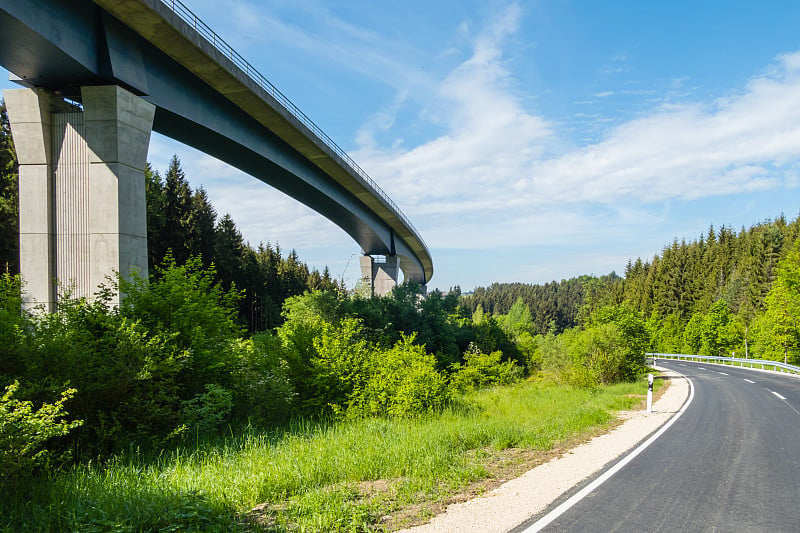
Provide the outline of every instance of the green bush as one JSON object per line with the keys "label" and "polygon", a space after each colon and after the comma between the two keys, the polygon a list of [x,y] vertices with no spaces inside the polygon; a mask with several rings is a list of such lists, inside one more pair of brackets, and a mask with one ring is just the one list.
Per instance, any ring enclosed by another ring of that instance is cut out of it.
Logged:
{"label": "green bush", "polygon": [[240,340],[230,346],[238,353],[239,366],[234,390],[236,394],[235,409],[240,418],[270,422],[280,422],[289,419],[291,410],[295,403],[297,395],[289,376],[290,368],[284,356],[284,351],[279,337],[270,333],[260,333],[247,340]]}
{"label": "green bush", "polygon": [[26,396],[39,401],[49,401],[53,394],[67,383],[78,390],[71,402],[71,411],[86,423],[75,435],[81,440],[83,452],[102,454],[117,450],[128,440],[146,444],[153,438],[168,435],[180,424],[179,405],[181,394],[178,377],[185,367],[188,353],[176,351],[170,344],[169,334],[150,333],[139,323],[120,316],[106,301],[100,300],[90,303],[80,299],[60,299],[58,313],[35,316],[33,331],[37,349],[27,357],[28,368],[25,374]]}
{"label": "green bush", "polygon": [[24,372],[25,366],[24,355],[27,350],[25,333],[29,326],[29,316],[21,312],[22,301],[21,294],[21,284],[19,276],[13,276],[6,273],[0,275],[0,383],[7,383]]}
{"label": "green bush", "polygon": [[288,376],[295,390],[300,409],[312,412],[320,408],[320,402],[315,401],[316,385],[312,380],[311,362],[316,356],[315,340],[322,334],[324,325],[333,321],[328,312],[328,305],[332,300],[332,294],[315,292],[289,298],[285,302],[283,310],[284,323],[278,328],[277,333],[288,368]]}
{"label": "green bush", "polygon": [[595,310],[584,327],[566,330],[560,335],[537,336],[537,350],[542,362],[542,367],[564,382],[583,387],[595,387],[600,384],[609,384],[621,381],[633,381],[644,369],[644,354],[649,347],[650,335],[645,323],[639,314],[623,306],[608,306]]}
{"label": "green bush", "polygon": [[214,384],[207,384],[205,393],[199,394],[190,400],[181,402],[182,421],[195,435],[207,436],[216,433],[230,413],[233,407],[233,394],[229,390]]}
{"label": "green bush", "polygon": [[[20,379],[19,396],[38,404],[52,402],[66,386],[78,389],[70,403],[70,411],[86,423],[71,435],[84,455],[110,454],[131,445],[160,446],[188,425],[202,433],[212,432],[250,393],[260,392],[260,399],[266,398],[265,381],[257,374],[267,364],[254,348],[241,349],[240,328],[236,322],[236,304],[239,294],[234,290],[226,291],[215,281],[214,269],[203,269],[195,258],[179,266],[168,256],[148,285],[143,279],[119,280],[99,290],[93,302],[60,294],[57,313],[28,315],[20,312],[19,281],[5,276],[0,282],[0,333],[3,353],[0,380]],[[111,296],[118,290],[126,296],[118,308],[111,303]]]}
{"label": "green bush", "polygon": [[524,369],[511,361],[501,362],[501,354],[498,350],[486,355],[475,345],[471,343],[464,355],[464,363],[452,365],[451,385],[454,389],[462,393],[473,389],[499,385],[510,384],[522,378]]}
{"label": "green bush", "polygon": [[203,393],[206,384],[214,383],[230,387],[231,371],[237,364],[235,353],[229,346],[241,336],[243,329],[237,322],[238,312],[236,306],[242,294],[234,288],[226,292],[217,280],[213,266],[204,269],[200,258],[191,258],[183,265],[178,265],[171,255],[167,255],[162,264],[157,267],[149,283],[139,278],[118,281],[120,292],[126,295],[120,306],[120,315],[139,322],[148,332],[168,335],[170,349],[177,352],[186,352],[187,357],[180,376],[181,385],[190,396]]}
{"label": "green bush", "polygon": [[449,402],[450,395],[445,376],[436,370],[437,358],[427,353],[424,346],[414,344],[414,335],[403,336],[390,350],[375,350],[370,352],[371,358],[364,367],[365,375],[363,382],[355,387],[349,399],[348,416],[370,416],[413,417],[439,410]]}
{"label": "green bush", "polygon": [[572,364],[568,366],[564,376],[567,382],[577,386],[592,387],[602,384],[616,383],[625,379],[626,351],[619,327],[615,324],[601,324],[587,328],[575,336],[569,348],[572,359]]}
{"label": "green bush", "polygon": [[62,420],[68,414],[64,408],[64,403],[74,395],[76,389],[68,389],[62,392],[59,400],[52,404],[45,403],[35,410],[31,401],[19,401],[14,396],[20,384],[16,381],[5,388],[5,392],[0,397],[0,490],[9,484],[14,484],[19,476],[30,474],[34,469],[49,465],[54,456],[45,446],[50,439],[65,435],[83,423],[79,420],[71,421]]}
{"label": "green bush", "polygon": [[621,380],[632,381],[645,370],[645,353],[651,348],[651,335],[643,316],[638,312],[624,305],[603,306],[592,315],[592,323],[600,325],[605,324],[613,324],[619,329],[621,348],[624,353],[624,359],[620,362],[619,375]]}
{"label": "green bush", "polygon": [[336,325],[325,322],[321,324],[320,334],[312,341],[317,354],[310,361],[311,382],[315,394],[306,401],[321,411],[331,410],[335,413],[340,413],[346,410],[353,392],[363,387],[367,378],[368,366],[374,348],[358,336],[360,323],[357,319],[345,319]]}

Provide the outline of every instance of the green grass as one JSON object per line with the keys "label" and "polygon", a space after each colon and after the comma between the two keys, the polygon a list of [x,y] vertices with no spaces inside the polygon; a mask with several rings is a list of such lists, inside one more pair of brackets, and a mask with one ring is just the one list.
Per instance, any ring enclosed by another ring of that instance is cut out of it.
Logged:
{"label": "green grass", "polygon": [[[155,458],[131,452],[103,464],[78,466],[66,472],[35,480],[25,490],[2,498],[0,505],[0,527],[12,531],[230,531],[263,529],[273,531],[380,531],[380,516],[406,506],[441,500],[470,483],[488,476],[484,459],[492,454],[480,452],[516,447],[543,450],[611,421],[614,412],[641,401],[628,395],[647,392],[643,379],[634,384],[622,384],[589,391],[539,381],[477,392],[464,398],[443,414],[420,419],[391,420],[373,419],[325,424],[299,421],[280,433],[251,431],[215,444],[163,452]],[[264,503],[259,522],[246,518],[249,509]],[[369,487],[378,484],[381,489],[370,493]]]}

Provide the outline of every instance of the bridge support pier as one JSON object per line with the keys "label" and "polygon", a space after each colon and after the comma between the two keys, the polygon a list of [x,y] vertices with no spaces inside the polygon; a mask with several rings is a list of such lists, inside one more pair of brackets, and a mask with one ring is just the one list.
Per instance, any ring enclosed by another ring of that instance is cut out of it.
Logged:
{"label": "bridge support pier", "polygon": [[363,284],[370,289],[370,295],[380,296],[384,296],[390,293],[393,288],[397,285],[399,270],[399,264],[398,257],[393,255],[385,256],[385,261],[377,260],[369,255],[363,255],[360,259],[360,264]]}
{"label": "bridge support pier", "polygon": [[[20,270],[24,285],[23,305],[25,309],[42,308],[49,313],[55,310],[60,292],[68,288],[75,297],[90,297],[115,271],[126,277],[136,270],[146,278],[148,267],[144,171],[155,107],[139,97],[117,86],[88,86],[81,89],[82,109],[40,89],[17,89],[3,91],[19,165],[20,229]],[[119,304],[119,295],[115,295],[112,304]]]}

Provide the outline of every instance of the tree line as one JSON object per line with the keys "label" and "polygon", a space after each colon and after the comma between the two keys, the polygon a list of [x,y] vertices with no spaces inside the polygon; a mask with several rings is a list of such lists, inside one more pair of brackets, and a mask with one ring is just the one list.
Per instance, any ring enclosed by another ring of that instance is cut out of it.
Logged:
{"label": "tree line", "polygon": [[622,279],[613,272],[609,275],[598,277],[586,275],[558,282],[554,281],[544,284],[504,283],[495,283],[488,287],[477,287],[472,293],[464,296],[464,305],[473,313],[478,311],[492,315],[502,315],[508,313],[516,302],[521,299],[530,311],[534,334],[542,334],[552,330],[558,333],[579,324],[579,312],[586,299],[602,288],[609,292]]}
{"label": "tree line", "polygon": [[302,294],[306,291],[334,289],[340,286],[326,266],[322,272],[310,268],[300,260],[294,249],[286,255],[278,244],[261,243],[255,248],[245,242],[229,213],[219,217],[204,188],[200,187],[195,190],[190,186],[177,156],[173,156],[163,176],[148,165],[145,174],[146,186],[149,266],[152,271],[169,254],[179,264],[183,264],[191,257],[199,257],[205,266],[214,265],[217,273],[225,288],[234,287],[244,292],[238,304],[240,319],[250,332],[271,329],[280,324],[282,303],[289,297]]}
{"label": "tree line", "polygon": [[650,338],[647,349],[664,352],[756,357],[800,362],[800,301],[800,287],[796,278],[800,263],[797,250],[800,233],[800,217],[789,221],[782,215],[736,231],[723,225],[718,231],[712,226],[693,241],[675,239],[651,259],[628,261],[623,278],[613,273],[606,276],[584,276],[541,285],[514,283],[478,288],[464,299],[464,304],[472,313],[495,315],[507,314],[517,301],[524,303],[531,315],[531,333],[535,335],[558,334],[583,325],[594,310],[607,306],[622,306],[633,311],[646,320]]}

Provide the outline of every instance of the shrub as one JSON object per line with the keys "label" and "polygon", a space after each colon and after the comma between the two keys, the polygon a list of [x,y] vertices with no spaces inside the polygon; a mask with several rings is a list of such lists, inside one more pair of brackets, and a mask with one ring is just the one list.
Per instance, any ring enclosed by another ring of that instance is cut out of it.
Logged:
{"label": "shrub", "polygon": [[500,325],[494,317],[489,316],[483,318],[481,322],[472,326],[472,342],[484,353],[491,353],[497,351],[501,352],[503,360],[521,361],[522,355],[518,347]]}
{"label": "shrub", "polygon": [[242,294],[234,288],[226,292],[217,280],[213,266],[205,270],[199,257],[190,258],[184,265],[178,265],[169,253],[161,265],[156,267],[155,274],[149,283],[142,279],[118,280],[120,291],[126,295],[120,306],[120,315],[141,323],[147,331],[164,334],[169,340],[169,345],[175,352],[186,352],[187,358],[180,378],[190,397],[202,393],[206,384],[211,383],[230,385],[230,368],[235,368],[236,358],[229,345],[240,337],[243,329],[237,322],[238,312],[236,306]]}
{"label": "shrub", "polygon": [[179,424],[179,402],[181,392],[178,377],[185,364],[187,353],[175,351],[166,335],[150,333],[139,323],[120,316],[103,299],[90,303],[80,299],[61,298],[58,313],[35,317],[36,352],[29,355],[26,376],[29,383],[27,396],[46,402],[66,382],[78,390],[70,404],[72,412],[87,422],[76,435],[82,442],[81,448],[88,453],[105,453],[116,450],[128,439],[145,443],[156,437],[167,435]]}
{"label": "shrub", "polygon": [[[235,322],[237,291],[225,291],[214,280],[214,269],[202,269],[199,261],[192,259],[180,267],[168,256],[149,285],[142,279],[118,280],[100,290],[92,302],[65,294],[60,297],[58,311],[52,314],[20,315],[25,322],[14,330],[25,345],[24,362],[14,373],[25,385],[20,390],[21,397],[37,402],[51,402],[67,384],[78,390],[70,403],[70,411],[86,422],[74,435],[83,453],[106,455],[130,444],[159,446],[185,426],[184,414],[196,428],[217,427],[233,408],[222,391],[231,396],[238,386],[242,392],[230,398],[243,399],[248,389],[243,381],[253,373],[243,375],[238,339],[241,329]],[[111,304],[111,295],[118,289],[127,296],[118,308]],[[1,289],[10,285],[0,283],[0,298],[15,291]],[[0,309],[7,308],[13,297],[5,297]]]}
{"label": "shrub", "polygon": [[651,337],[645,321],[641,314],[623,305],[600,307],[592,317],[592,324],[599,325],[612,324],[616,327],[619,334],[619,348],[622,353],[617,368],[614,373],[614,379],[618,381],[632,381],[645,370],[645,354],[651,346]]}
{"label": "shrub", "polygon": [[358,337],[360,321],[354,319],[346,319],[335,325],[322,321],[320,333],[313,341],[316,354],[310,361],[310,380],[314,392],[313,396],[307,399],[307,404],[319,411],[331,410],[335,413],[342,412],[346,409],[353,391],[362,388],[366,379],[372,347],[364,340]]}
{"label": "shrub", "polygon": [[414,344],[415,335],[404,336],[389,350],[376,350],[371,353],[371,359],[364,367],[366,376],[362,383],[354,388],[349,400],[348,416],[372,416],[413,417],[441,409],[449,402],[450,396],[445,376],[436,369],[437,360],[435,356],[427,353],[424,346]]}
{"label": "shrub", "polygon": [[315,292],[289,298],[285,302],[283,310],[284,322],[277,330],[284,356],[288,366],[288,376],[297,394],[301,409],[313,411],[320,408],[320,402],[314,401],[316,390],[312,379],[311,362],[316,356],[315,340],[323,333],[324,325],[332,321],[326,317],[325,309],[321,309],[321,302],[327,301],[330,295],[326,293]]}
{"label": "shrub", "polygon": [[207,384],[205,393],[199,394],[190,400],[181,403],[183,420],[187,427],[196,435],[206,436],[216,433],[233,408],[233,394],[226,389],[215,384]]}
{"label": "shrub", "polygon": [[477,388],[482,388],[490,386],[510,384],[521,379],[524,370],[512,361],[501,362],[501,354],[498,350],[486,355],[475,345],[471,343],[464,355],[464,363],[452,365],[451,385],[459,392],[465,392]]}
{"label": "shrub", "polygon": [[230,346],[238,353],[239,367],[237,372],[235,389],[237,414],[242,418],[272,422],[287,420],[297,395],[289,377],[289,366],[283,355],[284,352],[280,338],[270,333],[255,334],[250,340],[240,340]]}
{"label": "shrub", "polygon": [[64,403],[74,395],[76,389],[68,389],[62,392],[59,400],[52,404],[43,404],[38,410],[34,410],[32,402],[17,400],[14,396],[20,384],[16,381],[7,387],[0,399],[0,488],[14,483],[20,474],[29,474],[33,469],[49,465],[54,455],[45,446],[50,439],[65,435],[83,423],[79,420],[69,422],[62,419],[68,414],[64,409]]}
{"label": "shrub", "polygon": [[625,348],[619,328],[614,324],[602,324],[587,328],[576,335],[569,347],[573,362],[567,368],[563,376],[567,382],[577,386],[586,387],[593,387],[599,384],[609,384],[623,380],[625,376],[626,358]]}
{"label": "shrub", "polygon": [[0,275],[0,382],[10,382],[12,377],[22,375],[25,367],[23,355],[25,351],[26,332],[29,328],[29,316],[21,312],[22,299],[21,294],[21,284],[19,276],[12,276],[5,273]]}

